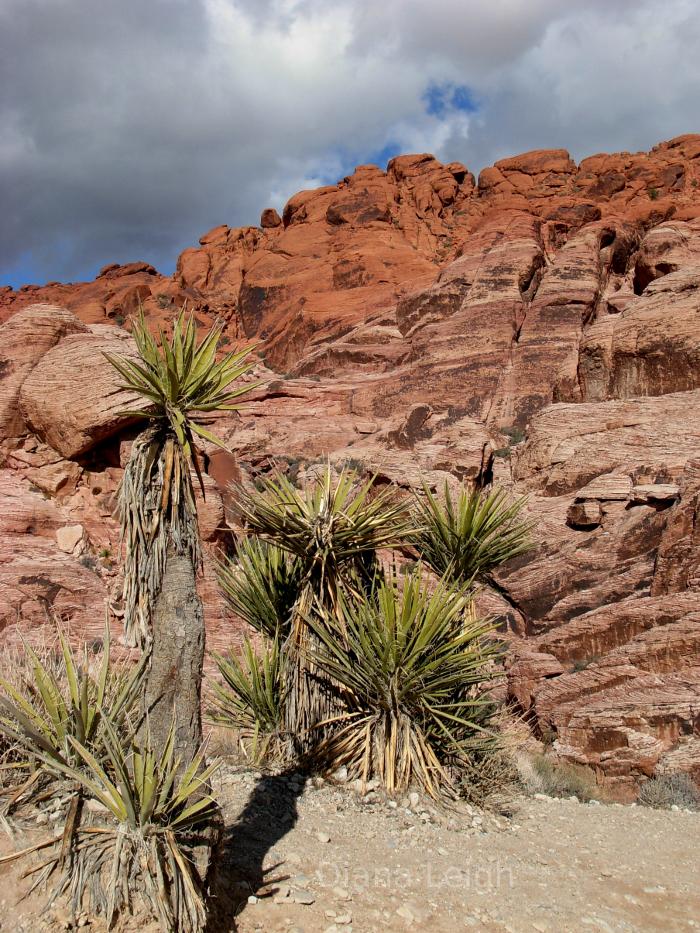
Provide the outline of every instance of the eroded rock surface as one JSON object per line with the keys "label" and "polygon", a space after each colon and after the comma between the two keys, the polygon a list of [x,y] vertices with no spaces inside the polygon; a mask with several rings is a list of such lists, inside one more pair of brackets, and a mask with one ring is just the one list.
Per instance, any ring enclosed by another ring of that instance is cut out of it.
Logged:
{"label": "eroded rock surface", "polygon": [[[420,484],[503,483],[528,496],[539,539],[535,551],[499,572],[482,604],[500,617],[510,647],[507,689],[538,735],[566,758],[588,764],[621,795],[632,796],[636,782],[658,770],[688,770],[699,778],[700,608],[700,136],[682,136],[648,152],[595,155],[576,165],[564,150],[526,152],[483,170],[477,180],[460,162],[443,165],[427,154],[397,157],[386,168],[362,166],[336,185],[297,194],[285,205],[264,209],[259,227],[216,226],[180,256],[175,274],[167,279],[145,263],[106,266],[94,282],[0,291],[0,434],[4,459],[0,479],[0,586],[4,595],[0,630],[6,642],[56,616],[70,620],[76,635],[99,636],[105,605],[119,618],[118,534],[113,502],[134,429],[120,413],[127,401],[101,351],[130,352],[129,317],[142,305],[150,324],[167,326],[186,299],[203,325],[223,317],[228,345],[256,342],[261,357],[256,376],[263,383],[240,414],[221,417],[216,429],[231,447],[227,454],[206,448],[208,477],[200,515],[208,555],[231,546],[238,514],[227,484],[280,468],[298,483],[327,457],[410,489]],[[242,631],[218,598],[209,556],[203,583],[210,647],[226,648]]]}

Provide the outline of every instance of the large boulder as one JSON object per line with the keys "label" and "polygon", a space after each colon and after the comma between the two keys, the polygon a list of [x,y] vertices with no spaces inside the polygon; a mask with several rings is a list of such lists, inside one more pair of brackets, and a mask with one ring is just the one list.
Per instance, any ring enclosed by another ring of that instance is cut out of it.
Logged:
{"label": "large boulder", "polygon": [[88,328],[66,309],[50,304],[33,304],[22,309],[7,322],[0,326],[0,439],[17,437],[26,432],[18,403],[22,385],[37,364],[49,350],[67,335],[88,333]]}
{"label": "large boulder", "polygon": [[65,458],[79,457],[103,440],[134,421],[134,417],[123,414],[125,409],[138,407],[138,400],[130,393],[120,389],[121,377],[106,359],[104,353],[127,355],[134,354],[134,343],[127,334],[111,329],[95,328],[98,332],[79,333],[66,338],[44,355],[23,384],[20,395],[20,409],[26,424],[40,437]]}

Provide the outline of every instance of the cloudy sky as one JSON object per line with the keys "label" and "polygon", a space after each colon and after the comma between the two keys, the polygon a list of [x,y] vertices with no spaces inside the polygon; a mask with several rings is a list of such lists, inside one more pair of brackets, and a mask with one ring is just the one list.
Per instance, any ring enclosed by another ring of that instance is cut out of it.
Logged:
{"label": "cloudy sky", "polygon": [[498,158],[533,148],[566,147],[577,160],[598,151],[641,150],[680,133],[700,131],[700,21],[696,0],[341,0],[0,0],[0,284],[88,279],[106,262],[145,259],[169,273],[179,252],[215,224],[256,224],[263,206],[281,207],[295,190],[336,181],[360,162],[385,162],[399,152],[430,151],[443,160],[463,160],[475,173]]}

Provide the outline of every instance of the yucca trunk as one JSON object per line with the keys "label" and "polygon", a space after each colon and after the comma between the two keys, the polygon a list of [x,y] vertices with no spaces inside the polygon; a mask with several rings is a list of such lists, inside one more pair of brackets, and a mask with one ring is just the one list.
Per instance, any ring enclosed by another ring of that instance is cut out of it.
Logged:
{"label": "yucca trunk", "polygon": [[330,689],[331,685],[327,678],[322,680],[321,675],[313,663],[308,660],[307,651],[314,651],[319,645],[314,636],[310,636],[304,653],[298,650],[289,652],[286,671],[287,687],[283,709],[284,729],[294,754],[303,756],[309,754],[314,746],[318,745],[323,733],[319,725],[339,713],[339,702]]}
{"label": "yucca trunk", "polygon": [[[307,585],[296,609],[289,638],[287,655],[286,692],[283,707],[284,728],[296,755],[308,755],[321,743],[326,731],[321,724],[330,720],[342,713],[343,707],[339,692],[339,685],[325,673],[321,671],[313,661],[321,646],[320,639],[307,622],[308,615],[313,612],[314,592],[323,591]],[[332,608],[325,611],[332,614]]]}
{"label": "yucca trunk", "polygon": [[[190,553],[180,554],[171,543],[168,547],[161,588],[154,604],[151,617],[152,641],[143,697],[144,710],[147,715],[150,747],[159,751],[166,746],[170,731],[174,728],[174,759],[180,762],[178,770],[180,777],[202,751],[201,692],[205,639],[203,606],[196,587],[196,569]],[[215,853],[222,837],[222,820],[219,810],[214,806],[207,826],[199,832],[199,841],[189,851],[201,882],[205,883],[216,863]],[[200,794],[208,793],[209,787],[206,782],[200,789]],[[201,758],[202,769],[206,762]]]}
{"label": "yucca trunk", "polygon": [[200,702],[205,639],[205,630],[202,603],[197,591],[195,567],[190,553],[179,554],[171,543],[168,548],[162,583],[152,611],[152,645],[144,693],[144,710],[147,714],[151,739],[155,749],[163,748],[173,722],[175,723],[175,755],[186,767],[199,751],[202,741],[201,711]]}

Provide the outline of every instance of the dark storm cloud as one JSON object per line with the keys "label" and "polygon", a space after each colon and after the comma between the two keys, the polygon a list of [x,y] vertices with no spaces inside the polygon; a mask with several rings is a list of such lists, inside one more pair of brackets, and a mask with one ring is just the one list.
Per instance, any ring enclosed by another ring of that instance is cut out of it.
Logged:
{"label": "dark storm cloud", "polygon": [[584,5],[535,0],[293,0],[0,0],[0,270],[8,280],[89,277],[103,262],[142,258],[168,269],[179,251],[216,223],[253,224],[268,203],[279,207],[296,189],[336,179],[356,162],[398,151],[432,151],[442,158],[459,158],[476,170],[500,156],[533,147],[565,146],[578,158],[601,149],[644,149],[665,137],[699,129],[700,72],[696,0],[666,0],[662,14],[654,0],[592,0]]}

